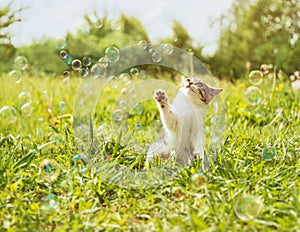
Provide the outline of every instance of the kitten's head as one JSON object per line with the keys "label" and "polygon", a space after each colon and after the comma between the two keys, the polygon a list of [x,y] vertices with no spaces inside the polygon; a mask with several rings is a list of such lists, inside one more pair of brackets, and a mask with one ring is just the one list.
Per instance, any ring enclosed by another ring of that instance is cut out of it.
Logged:
{"label": "kitten's head", "polygon": [[195,101],[199,101],[199,100],[207,105],[212,100],[214,96],[218,95],[223,89],[221,88],[215,88],[211,87],[204,82],[199,78],[193,77],[186,78],[182,77],[181,89],[182,89],[184,93],[186,93],[191,100]]}

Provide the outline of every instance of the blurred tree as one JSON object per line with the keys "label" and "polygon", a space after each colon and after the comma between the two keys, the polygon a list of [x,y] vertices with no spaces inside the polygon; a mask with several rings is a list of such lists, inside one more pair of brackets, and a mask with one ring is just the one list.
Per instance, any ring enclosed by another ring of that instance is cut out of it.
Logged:
{"label": "blurred tree", "polygon": [[275,65],[287,73],[300,68],[300,64],[298,60],[300,49],[300,43],[299,39],[300,33],[300,2],[297,0],[274,0],[270,2],[269,0],[259,0],[255,1],[249,0],[235,0],[227,16],[222,19],[226,26],[222,29],[218,49],[214,56],[210,58],[209,62],[215,74],[221,77],[230,77],[236,79],[241,77],[246,72],[246,63],[250,64],[250,69],[257,69],[263,63],[269,63]]}
{"label": "blurred tree", "polygon": [[11,43],[11,39],[10,35],[7,31],[8,27],[17,22],[21,22],[21,19],[17,18],[16,14],[22,10],[22,8],[18,9],[19,10],[13,11],[11,10],[11,6],[12,2],[9,3],[9,4],[1,8],[0,9],[0,53],[1,57],[0,68],[0,72],[7,72],[10,68],[12,65],[12,60],[16,53],[16,49],[15,48]]}

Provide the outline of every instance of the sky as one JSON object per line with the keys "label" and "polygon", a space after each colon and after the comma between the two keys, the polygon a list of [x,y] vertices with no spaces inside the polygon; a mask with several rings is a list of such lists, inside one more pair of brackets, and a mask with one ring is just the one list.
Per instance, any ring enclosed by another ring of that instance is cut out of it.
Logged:
{"label": "sky", "polygon": [[[218,19],[221,15],[226,13],[234,0],[210,0],[206,1],[202,0],[80,0],[13,0],[12,8],[17,9],[21,7],[25,8],[19,15],[23,21],[10,26],[9,31],[12,36],[12,41],[15,46],[18,46],[31,43],[33,40],[38,40],[44,37],[52,37],[63,36],[67,31],[74,32],[78,29],[84,27],[84,21],[83,16],[86,14],[93,16],[94,9],[99,17],[103,17],[107,11],[109,19],[116,19],[123,13],[128,16],[133,16],[140,20],[142,24],[147,31],[150,38],[151,42],[156,42],[160,39],[172,36],[172,23],[175,18],[184,26],[197,45],[198,44],[204,45],[204,53],[209,54],[213,53],[217,47],[217,41],[220,31]],[[0,7],[5,6],[11,0],[0,0]],[[213,27],[211,22],[216,22]]]}

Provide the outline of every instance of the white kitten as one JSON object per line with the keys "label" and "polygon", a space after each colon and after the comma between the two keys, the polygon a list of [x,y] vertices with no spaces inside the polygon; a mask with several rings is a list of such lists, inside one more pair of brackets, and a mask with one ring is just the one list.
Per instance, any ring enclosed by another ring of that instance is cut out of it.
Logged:
{"label": "white kitten", "polygon": [[149,164],[153,159],[155,155],[159,155],[163,159],[171,157],[171,154],[175,154],[177,162],[182,165],[189,165],[196,155],[199,155],[202,160],[203,169],[207,169],[209,166],[209,162],[204,152],[205,143],[204,124],[205,116],[208,103],[212,100],[213,97],[220,93],[223,89],[210,87],[199,78],[192,77],[187,79],[183,78],[181,86],[174,100],[172,105],[168,102],[168,98],[164,90],[157,89],[154,94],[154,98],[157,104],[163,126],[163,132],[160,138],[154,143],[150,147],[147,154],[146,163]]}

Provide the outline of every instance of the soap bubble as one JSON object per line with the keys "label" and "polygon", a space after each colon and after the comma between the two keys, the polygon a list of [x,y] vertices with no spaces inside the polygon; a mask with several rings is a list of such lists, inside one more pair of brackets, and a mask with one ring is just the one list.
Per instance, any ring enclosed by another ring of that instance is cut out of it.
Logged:
{"label": "soap bubble", "polygon": [[126,114],[125,113],[122,109],[117,109],[113,111],[112,116],[112,117],[115,122],[119,122],[125,119],[126,118]]}
{"label": "soap bubble", "polygon": [[95,25],[96,28],[101,29],[103,26],[103,20],[101,19],[97,19],[97,20],[94,25]]}
{"label": "soap bubble", "polygon": [[54,43],[55,41],[55,45],[57,49],[64,49],[66,46],[66,39],[64,38],[56,37]]}
{"label": "soap bubble", "polygon": [[82,58],[82,62],[83,66],[87,66],[86,67],[91,65],[91,58],[89,56],[85,56]]}
{"label": "soap bubble", "polygon": [[143,112],[143,106],[141,105],[142,104],[136,103],[134,106],[133,110],[135,114],[142,114]]}
{"label": "soap bubble", "polygon": [[270,71],[270,69],[268,65],[266,64],[262,64],[260,67],[260,71],[265,75],[269,73]]}
{"label": "soap bubble", "polygon": [[60,111],[65,111],[66,107],[66,103],[63,101],[61,101],[58,103],[58,107]]}
{"label": "soap bubble", "polygon": [[174,50],[172,45],[168,44],[162,44],[160,47],[161,50],[163,54],[167,55],[171,55],[173,53],[173,49]]}
{"label": "soap bubble", "polygon": [[255,105],[259,104],[262,98],[262,92],[259,88],[254,86],[249,86],[251,87],[248,87],[245,94],[248,102],[252,105]]}
{"label": "soap bubble", "polygon": [[65,78],[69,78],[70,76],[70,72],[68,71],[64,71],[63,74],[64,79]]}
{"label": "soap bubble", "polygon": [[88,166],[88,159],[85,155],[81,154],[79,154],[74,156],[73,155],[71,162],[72,167],[77,169],[78,171],[82,172],[86,171],[86,170]]}
{"label": "soap bubble", "polygon": [[122,82],[126,82],[130,80],[131,80],[131,76],[127,73],[121,73],[119,76],[119,80],[124,81]]}
{"label": "soap bubble", "polygon": [[108,125],[104,124],[102,124],[102,125],[98,127],[97,131],[97,135],[102,137],[104,139],[108,139],[110,138],[112,134],[110,129]]}
{"label": "soap bubble", "polygon": [[93,93],[93,87],[90,83],[86,83],[85,85],[84,83],[84,93],[87,95],[92,95]]}
{"label": "soap bubble", "polygon": [[60,52],[60,57],[63,59],[65,59],[68,54],[67,51],[63,50],[61,51]]}
{"label": "soap bubble", "polygon": [[17,70],[25,70],[27,68],[28,64],[27,58],[23,56],[17,56],[14,61],[14,65]]}
{"label": "soap bubble", "polygon": [[26,117],[30,116],[33,110],[33,106],[32,106],[31,102],[26,102],[28,103],[23,104],[20,109],[22,115],[26,116]]}
{"label": "soap bubble", "polygon": [[152,53],[151,58],[153,62],[158,63],[162,60],[162,56],[161,55],[158,51],[154,51],[156,52]]}
{"label": "soap bubble", "polygon": [[148,52],[151,57],[153,53],[157,52],[158,51],[154,48],[149,48]]}
{"label": "soap bubble", "polygon": [[72,61],[72,57],[68,54],[64,57],[65,62],[69,65],[70,65]]}
{"label": "soap bubble", "polygon": [[249,75],[249,80],[251,84],[256,85],[260,85],[263,81],[263,73],[261,71],[257,70],[254,70],[250,72]]}
{"label": "soap bubble", "polygon": [[9,124],[14,123],[17,119],[16,114],[17,112],[15,108],[10,106],[3,106],[0,110],[0,117],[1,121],[6,123]]}
{"label": "soap bubble", "polygon": [[98,64],[103,68],[107,68],[107,67],[109,63],[109,61],[107,57],[105,56],[103,57],[102,57],[98,60]]}
{"label": "soap bubble", "polygon": [[42,210],[51,212],[55,212],[59,207],[59,202],[57,196],[53,194],[48,194],[50,195],[47,195],[41,208]]}
{"label": "soap bubble", "polygon": [[146,77],[146,71],[145,70],[141,70],[140,73],[139,73],[141,78],[145,79]]}
{"label": "soap bubble", "polygon": [[180,187],[174,187],[172,190],[172,194],[176,201],[182,201],[185,197],[185,195],[183,189]]}
{"label": "soap bubble", "polygon": [[82,64],[82,62],[78,59],[74,59],[71,64],[72,69],[78,71],[80,68],[81,70]]}
{"label": "soap bubble", "polygon": [[234,209],[236,216],[242,220],[246,221],[247,220],[251,220],[257,217],[260,213],[263,207],[263,205],[259,198],[252,196],[245,196],[240,198],[239,198],[235,204]]}
{"label": "soap bubble", "polygon": [[118,61],[119,59],[119,49],[115,47],[109,47],[105,50],[105,54],[109,62],[114,63]]}
{"label": "soap bubble", "polygon": [[120,20],[111,20],[111,21],[110,25],[112,30],[118,30],[116,31],[121,30],[122,26],[120,22],[118,21]]}
{"label": "soap bubble", "polygon": [[263,158],[268,161],[274,159],[272,158],[276,157],[277,153],[276,149],[272,146],[267,146],[269,147],[264,148],[261,155],[262,155]]}
{"label": "soap bubble", "polygon": [[21,92],[20,94],[19,92],[18,98],[21,105],[28,103],[31,103],[32,102],[31,98],[31,94],[28,92]]}
{"label": "soap bubble", "polygon": [[13,70],[9,72],[9,75],[12,80],[13,81],[17,84],[18,84],[22,81],[22,77],[21,72],[16,70]]}
{"label": "soap bubble", "polygon": [[106,72],[106,68],[104,68],[98,63],[96,64],[94,64],[91,69],[91,73],[97,78],[100,78],[105,76]]}
{"label": "soap bubble", "polygon": [[54,160],[50,159],[46,159],[42,161],[40,165],[41,175],[44,180],[51,182],[56,180],[60,174],[60,169],[58,165]]}
{"label": "soap bubble", "polygon": [[78,73],[80,77],[84,78],[88,76],[89,72],[87,68],[82,68],[78,70]]}
{"label": "soap bubble", "polygon": [[205,185],[206,181],[206,177],[202,174],[196,174],[192,175],[191,179],[194,185],[198,187],[201,187]]}
{"label": "soap bubble", "polygon": [[143,50],[147,49],[148,45],[146,41],[144,40],[140,40],[142,41],[139,41],[138,45],[143,49],[145,49]]}
{"label": "soap bubble", "polygon": [[139,74],[139,69],[135,67],[136,68],[132,68],[131,67],[130,72],[131,77],[137,77]]}

